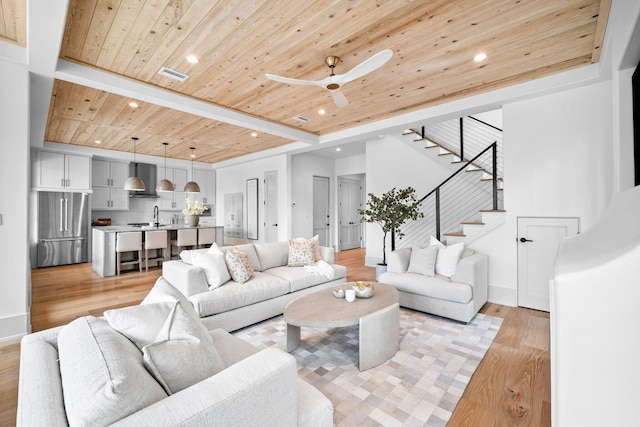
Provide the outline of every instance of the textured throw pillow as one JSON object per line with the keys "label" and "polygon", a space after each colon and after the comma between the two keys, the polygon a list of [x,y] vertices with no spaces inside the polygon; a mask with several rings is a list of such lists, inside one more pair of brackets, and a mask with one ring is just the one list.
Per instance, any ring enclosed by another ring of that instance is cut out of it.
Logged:
{"label": "textured throw pillow", "polygon": [[455,274],[460,257],[464,248],[464,243],[462,242],[447,246],[446,246],[432,236],[430,240],[430,245],[438,248],[438,251],[435,268],[435,273],[442,275],[449,278]]}
{"label": "textured throw pillow", "polygon": [[288,265],[289,267],[304,266],[313,265],[314,263],[313,243],[312,240],[289,240]]}
{"label": "textured throw pillow", "polygon": [[142,348],[144,364],[165,390],[167,394],[174,394],[215,374],[225,368],[224,363],[212,343],[211,336],[201,323],[194,321],[182,308],[180,304],[176,302],[154,341],[154,342]]}
{"label": "textured throw pillow", "polygon": [[157,279],[157,280],[153,287],[141,303],[141,305],[162,302],[170,302],[179,301],[190,316],[191,315],[196,320],[200,321],[200,317],[196,312],[191,302],[177,289],[172,285],[162,276]]}
{"label": "textured throw pillow", "polygon": [[403,273],[407,272],[412,252],[412,248],[403,248],[394,251],[390,253],[387,259],[387,271],[395,273]]}
{"label": "textured throw pillow", "polygon": [[225,260],[232,279],[237,282],[244,283],[250,279],[253,275],[253,269],[248,257],[245,253],[237,249],[227,251],[225,255]]}
{"label": "textured throw pillow", "polygon": [[154,341],[158,333],[164,324],[169,314],[177,302],[162,302],[150,304],[146,304],[104,311],[104,316],[112,328],[128,338],[140,349]]}
{"label": "textured throw pillow", "polygon": [[319,236],[320,235],[316,235],[310,239],[297,238],[296,241],[304,241],[311,242],[312,246],[313,254],[313,261],[316,262],[322,260],[322,257],[320,253]]}
{"label": "textured throw pillow", "polygon": [[222,251],[218,249],[218,252],[210,250],[206,253],[193,252],[192,257],[192,261],[193,265],[202,268],[206,278],[210,290],[215,289],[232,279],[225,261],[225,256]]}
{"label": "textured throw pillow", "polygon": [[420,248],[416,247],[412,248],[409,264],[406,272],[416,273],[432,277],[435,275],[436,258],[438,254],[438,247],[434,246],[429,246],[425,248]]}

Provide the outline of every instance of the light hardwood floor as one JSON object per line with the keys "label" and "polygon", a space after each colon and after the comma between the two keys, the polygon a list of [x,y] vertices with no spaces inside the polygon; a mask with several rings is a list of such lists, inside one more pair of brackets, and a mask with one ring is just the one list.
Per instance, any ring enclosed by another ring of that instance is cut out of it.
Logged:
{"label": "light hardwood floor", "polygon": [[[550,404],[549,313],[521,308],[515,308],[487,303],[480,312],[503,318],[503,324],[496,338],[472,378],[452,416],[447,426],[550,426]],[[144,297],[161,273],[159,267],[146,273],[126,273],[120,276],[102,279],[93,273],[90,263],[80,265],[53,267],[33,270],[31,319],[34,332],[67,323],[75,318],[90,314],[98,316],[108,309],[138,304]],[[14,426],[17,402],[19,359],[19,342],[0,343],[0,426]],[[347,266],[348,280],[375,280],[375,269],[364,265],[364,249],[358,249],[336,253],[336,262]]]}

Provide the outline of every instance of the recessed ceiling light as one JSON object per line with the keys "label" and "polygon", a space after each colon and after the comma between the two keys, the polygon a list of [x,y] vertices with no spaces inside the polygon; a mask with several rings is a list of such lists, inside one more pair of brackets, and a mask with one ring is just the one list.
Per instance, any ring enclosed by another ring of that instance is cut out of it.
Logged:
{"label": "recessed ceiling light", "polygon": [[137,108],[138,106],[138,104],[137,103],[132,101],[132,103],[131,101],[128,105],[133,108]]}
{"label": "recessed ceiling light", "polygon": [[96,144],[101,144],[101,141],[100,140],[96,140],[95,143]]}
{"label": "recessed ceiling light", "polygon": [[336,148],[337,153],[338,152],[341,151],[341,148],[337,147],[339,148]]}
{"label": "recessed ceiling light", "polygon": [[195,158],[195,154],[193,154],[193,151],[190,155],[190,156],[192,159]]}
{"label": "recessed ceiling light", "polygon": [[193,55],[189,55],[186,57],[187,61],[193,64],[197,64],[199,61],[199,60],[196,56],[192,54]]}
{"label": "recessed ceiling light", "polygon": [[475,62],[479,62],[484,61],[487,57],[487,55],[486,54],[481,52],[475,55],[474,60]]}
{"label": "recessed ceiling light", "polygon": [[325,110],[321,108],[321,109],[318,110],[318,114],[323,115],[327,112]]}
{"label": "recessed ceiling light", "polygon": [[255,131],[251,133],[251,136],[255,138],[256,137],[258,136],[257,131],[256,133]]}

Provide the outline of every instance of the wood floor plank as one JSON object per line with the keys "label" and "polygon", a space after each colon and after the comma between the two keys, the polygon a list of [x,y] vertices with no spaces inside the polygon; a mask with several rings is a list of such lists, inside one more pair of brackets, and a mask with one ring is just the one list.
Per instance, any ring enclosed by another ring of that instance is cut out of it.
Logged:
{"label": "wood floor plank", "polygon": [[[545,343],[549,334],[549,313],[488,303],[480,311],[485,314],[503,318],[503,324],[496,338],[472,378],[447,426],[549,426],[551,418],[550,377],[549,353]],[[149,273],[129,272],[118,277],[100,278],[92,271],[90,263],[76,265],[33,269],[32,274],[32,297],[31,318],[33,332],[65,324],[78,317],[88,315],[100,316],[107,309],[139,304],[161,274],[161,268],[150,269]],[[0,343],[0,427],[15,425],[18,387],[19,343],[15,342]],[[375,268],[364,266],[365,252],[363,248],[336,253],[336,263],[347,266],[347,280],[375,281]],[[501,406],[501,399],[508,403]]]}

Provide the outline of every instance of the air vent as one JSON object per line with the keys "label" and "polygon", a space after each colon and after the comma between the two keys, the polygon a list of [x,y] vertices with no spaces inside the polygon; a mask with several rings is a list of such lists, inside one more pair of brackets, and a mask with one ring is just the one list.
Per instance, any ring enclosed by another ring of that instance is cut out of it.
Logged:
{"label": "air vent", "polygon": [[183,82],[189,77],[185,74],[183,74],[165,67],[163,67],[159,70],[158,74],[177,80],[181,82]]}
{"label": "air vent", "polygon": [[122,128],[118,126],[103,124],[101,127],[105,129],[118,131],[122,130]]}
{"label": "air vent", "polygon": [[297,115],[299,116],[294,117],[294,120],[300,121],[301,122],[306,123],[310,121],[310,119],[301,115]]}

